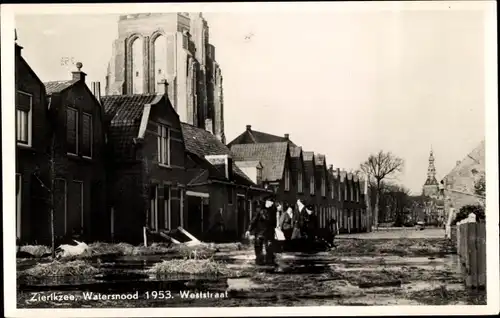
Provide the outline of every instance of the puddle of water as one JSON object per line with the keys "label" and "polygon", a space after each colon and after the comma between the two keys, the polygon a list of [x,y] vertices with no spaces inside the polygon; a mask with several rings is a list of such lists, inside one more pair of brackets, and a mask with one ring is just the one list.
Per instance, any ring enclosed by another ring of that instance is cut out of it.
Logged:
{"label": "puddle of water", "polygon": [[409,291],[413,292],[427,290],[431,290],[437,288],[438,288],[443,285],[445,286],[447,290],[452,290],[456,291],[463,290],[465,289],[463,284],[457,283],[446,283],[442,281],[416,281],[418,282],[413,282],[406,284],[402,286],[405,291],[409,292]]}
{"label": "puddle of water", "polygon": [[229,290],[240,291],[246,291],[250,290],[264,287],[265,286],[261,284],[257,284],[250,279],[248,278],[231,278],[227,280],[228,288]]}

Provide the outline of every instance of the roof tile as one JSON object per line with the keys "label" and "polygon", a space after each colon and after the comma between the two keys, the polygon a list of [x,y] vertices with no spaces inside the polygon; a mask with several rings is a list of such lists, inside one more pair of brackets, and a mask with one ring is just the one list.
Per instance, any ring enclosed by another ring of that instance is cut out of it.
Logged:
{"label": "roof tile", "polygon": [[77,80],[65,80],[63,81],[55,81],[45,82],[44,84],[46,89],[46,93],[47,95],[51,95],[55,93],[59,93],[68,88],[77,82]]}
{"label": "roof tile", "polygon": [[282,178],[288,146],[288,142],[276,142],[274,143],[244,144],[231,146],[231,151],[235,160],[259,160],[263,166],[262,175],[264,181],[274,181],[279,180]]}

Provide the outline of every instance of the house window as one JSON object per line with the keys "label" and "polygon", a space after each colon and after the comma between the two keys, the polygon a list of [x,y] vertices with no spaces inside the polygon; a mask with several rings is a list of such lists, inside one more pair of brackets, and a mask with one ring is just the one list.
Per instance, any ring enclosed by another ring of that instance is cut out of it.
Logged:
{"label": "house window", "polygon": [[234,190],[232,186],[228,186],[227,188],[228,204],[230,205],[234,204],[233,203]]}
{"label": "house window", "polygon": [[285,176],[284,174],[285,180],[285,191],[289,191],[290,189],[290,173],[288,169],[285,169]]}
{"label": "house window", "polygon": [[166,126],[159,124],[158,127],[158,155],[159,163],[162,165],[170,166],[170,129]]}
{"label": "house window", "polygon": [[330,190],[331,198],[332,199],[334,199],[334,184],[332,181]]}
{"label": "house window", "polygon": [[17,238],[21,238],[21,225],[22,217],[21,219],[22,213],[22,179],[21,174],[16,174],[16,232]]}
{"label": "house window", "polygon": [[31,146],[32,128],[32,95],[24,92],[18,91],[16,95],[16,137],[17,143],[23,145],[27,146]]}
{"label": "house window", "polygon": [[360,190],[356,191],[356,202],[360,202],[359,197],[360,191],[358,191]]}
{"label": "house window", "polygon": [[259,186],[261,184],[262,180],[262,168],[258,167],[257,166],[256,175],[256,182]]}
{"label": "house window", "polygon": [[326,178],[322,177],[321,184],[321,192],[322,196],[326,196],[326,184],[325,179]]}
{"label": "house window", "polygon": [[171,227],[171,187],[167,185],[164,185],[163,192],[164,190],[164,215],[165,229],[170,229]]}
{"label": "house window", "polygon": [[350,192],[351,196],[350,194],[351,200],[352,201],[354,201],[354,194],[355,188],[353,184],[351,187],[351,194]]}
{"label": "house window", "polygon": [[341,187],[342,183],[340,182],[338,182],[338,201],[341,201]]}
{"label": "house window", "polygon": [[348,184],[346,183],[344,183],[344,200],[347,201],[348,199]]}
{"label": "house window", "polygon": [[314,175],[310,177],[310,194],[313,195],[315,194],[315,182]]}
{"label": "house window", "polygon": [[299,170],[297,173],[297,182],[298,192],[301,193],[303,192],[303,178],[302,171]]}
{"label": "house window", "polygon": [[155,185],[151,185],[150,192],[150,212],[149,225],[152,230],[157,230],[158,228],[158,187]]}
{"label": "house window", "polygon": [[67,141],[67,153],[77,155],[78,153],[78,112],[75,108],[68,107],[66,110],[66,115],[67,119],[66,126],[67,133],[66,137]]}
{"label": "house window", "polygon": [[83,112],[82,119],[82,156],[89,158],[93,157],[92,156],[93,134],[92,115]]}

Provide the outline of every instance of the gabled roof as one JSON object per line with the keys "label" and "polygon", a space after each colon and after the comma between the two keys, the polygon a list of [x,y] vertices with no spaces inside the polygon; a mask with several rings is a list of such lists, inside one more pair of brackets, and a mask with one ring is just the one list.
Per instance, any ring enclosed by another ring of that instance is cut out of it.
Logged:
{"label": "gabled roof", "polygon": [[108,144],[113,156],[120,157],[129,157],[133,152],[133,140],[138,137],[141,120],[147,104],[157,104],[164,95],[148,94],[142,94],[140,95],[110,95],[101,97],[101,101],[106,115],[112,118],[108,131]]}
{"label": "gabled roof", "polygon": [[[203,129],[185,123],[181,123],[181,127],[186,151],[206,161],[210,166],[211,164],[203,158],[206,156],[215,155],[227,155],[231,156],[231,151],[213,134]],[[244,185],[254,185],[253,181],[237,167],[234,161],[232,164],[233,178],[236,183]],[[219,174],[215,174],[213,170],[209,168],[210,174],[205,177],[216,177],[220,178]],[[195,183],[192,179],[189,183]],[[204,169],[208,169],[208,167],[204,167]]]}
{"label": "gabled roof", "polygon": [[230,155],[230,151],[228,147],[223,144],[216,136],[205,130],[185,123],[181,123],[182,131],[186,150],[198,156],[203,157],[210,155]]}
{"label": "gabled roof", "polygon": [[314,159],[315,157],[315,165],[320,166],[321,166],[325,164],[325,159],[326,161],[325,155],[319,154],[315,154]]}
{"label": "gabled roof", "polygon": [[231,146],[231,150],[234,159],[239,161],[252,160],[257,160],[261,162],[263,167],[262,174],[263,181],[276,181],[281,179],[283,175],[288,147],[288,142],[276,142],[274,143],[244,144],[240,144]]}
{"label": "gabled roof", "polygon": [[50,96],[51,95],[55,93],[60,93],[74,84],[78,82],[78,80],[65,80],[63,81],[54,81],[46,82],[44,83],[46,90],[46,94]]}
{"label": "gabled roof", "polygon": [[264,143],[288,142],[291,145],[295,146],[295,144],[284,136],[279,136],[259,131],[253,130],[248,128],[245,131],[227,145],[231,147],[232,145],[241,144]]}
{"label": "gabled roof", "polygon": [[302,153],[302,147],[298,146],[290,146],[290,153],[291,157],[296,158],[300,157],[300,156]]}
{"label": "gabled roof", "polygon": [[239,167],[262,167],[260,161],[256,160],[249,160],[247,161],[235,161],[236,165]]}
{"label": "gabled roof", "polygon": [[101,97],[101,102],[104,108],[106,115],[112,115],[111,125],[120,125],[124,123],[132,123],[137,120],[141,119],[144,109],[145,104],[155,104],[160,101],[163,95],[151,94],[141,94],[139,95],[110,95]]}

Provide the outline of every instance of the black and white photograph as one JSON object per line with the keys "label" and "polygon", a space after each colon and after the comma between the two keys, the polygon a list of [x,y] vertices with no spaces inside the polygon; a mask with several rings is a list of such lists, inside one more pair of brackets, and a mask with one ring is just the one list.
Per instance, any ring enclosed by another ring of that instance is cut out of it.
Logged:
{"label": "black and white photograph", "polygon": [[5,4],[1,11],[3,231],[5,316],[9,317],[48,316],[214,316],[277,315],[494,314],[499,312],[498,110],[496,8],[495,1],[347,2],[322,3],[85,4]]}

